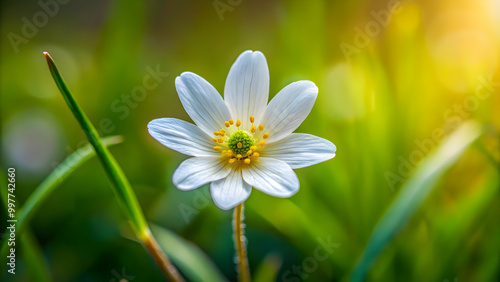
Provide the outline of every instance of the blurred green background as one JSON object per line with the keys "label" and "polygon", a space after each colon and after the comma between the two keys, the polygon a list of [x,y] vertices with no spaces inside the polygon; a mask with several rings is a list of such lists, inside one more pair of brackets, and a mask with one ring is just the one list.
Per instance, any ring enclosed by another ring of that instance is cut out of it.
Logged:
{"label": "blurred green background", "polygon": [[[499,180],[500,76],[499,72],[500,0],[462,1],[245,1],[108,1],[1,1],[0,63],[2,174],[11,166],[17,169],[16,201],[21,204],[60,162],[87,141],[51,78],[42,51],[49,51],[71,90],[102,136],[123,135],[125,142],[110,148],[130,180],[148,220],[199,246],[228,280],[236,280],[231,227],[232,212],[219,210],[209,197],[208,187],[188,192],[178,191],[171,183],[172,172],[185,157],[162,146],[148,134],[146,124],[154,118],[174,117],[190,121],[177,96],[173,79],[185,70],[200,74],[222,93],[227,73],[238,55],[247,49],[263,51],[269,64],[271,97],[287,84],[305,78],[319,85],[319,97],[310,115],[298,130],[330,139],[338,148],[335,159],[297,171],[302,189],[290,199],[273,198],[254,189],[245,206],[245,219],[250,267],[255,280],[301,281],[348,281],[378,222],[421,160],[466,119],[477,120],[484,129],[483,135],[446,171],[428,197],[374,263],[367,275],[367,281],[500,281],[500,207]],[[164,279],[150,255],[133,238],[129,225],[114,196],[100,163],[94,157],[73,173],[42,206],[29,226],[53,281],[118,281],[122,272],[132,281],[155,281]],[[17,275],[2,274],[3,281],[40,281],[18,251]],[[152,70],[162,71],[157,84],[143,96],[130,96]],[[321,240],[335,245],[323,260],[316,255]],[[7,218],[2,210],[2,230]]]}

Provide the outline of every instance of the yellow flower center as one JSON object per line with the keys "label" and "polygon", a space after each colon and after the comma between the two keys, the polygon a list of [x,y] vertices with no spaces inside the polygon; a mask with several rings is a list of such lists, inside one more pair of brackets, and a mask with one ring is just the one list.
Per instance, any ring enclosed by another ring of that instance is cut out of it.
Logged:
{"label": "yellow flower center", "polygon": [[240,154],[241,155],[247,155],[247,152],[252,150],[250,148],[255,145],[255,141],[253,137],[247,132],[242,130],[238,130],[234,132],[233,132],[229,138],[228,142],[228,148],[233,151],[236,155]]}
{"label": "yellow flower center", "polygon": [[222,129],[218,131],[214,132],[214,138],[211,138],[213,142],[217,143],[213,150],[221,151],[222,156],[228,160],[231,164],[236,162],[247,165],[260,156],[259,150],[265,146],[265,139],[269,139],[269,133],[263,132],[265,127],[261,124],[257,128],[254,124],[254,116],[250,116],[251,127],[248,131],[240,129],[241,121],[237,119],[236,123],[231,119],[224,122],[225,127],[231,129],[232,134],[226,133],[226,129]]}

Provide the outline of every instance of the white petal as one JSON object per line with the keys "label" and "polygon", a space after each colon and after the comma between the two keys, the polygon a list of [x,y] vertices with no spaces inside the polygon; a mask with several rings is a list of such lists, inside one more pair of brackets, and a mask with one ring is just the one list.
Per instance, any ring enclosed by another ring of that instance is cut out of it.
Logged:
{"label": "white petal", "polygon": [[301,168],[313,165],[330,159],[335,157],[336,148],[334,144],[327,140],[310,134],[292,133],[292,134],[276,142],[269,144],[264,147],[263,155],[267,157],[278,159],[284,161],[293,169]]}
{"label": "white petal", "polygon": [[288,164],[280,160],[263,157],[259,157],[257,160],[247,167],[243,167],[243,179],[251,186],[270,195],[278,197],[289,197],[296,193],[299,189],[299,181],[295,173]]}
{"label": "white petal", "polygon": [[186,160],[180,164],[173,174],[173,183],[179,190],[191,190],[206,184],[226,177],[231,172],[231,168],[227,161],[223,161],[220,157],[194,157]]}
{"label": "white petal", "polygon": [[224,92],[224,98],[234,120],[241,120],[243,128],[249,128],[250,122],[248,118],[253,115],[259,122],[268,101],[269,91],[269,72],[265,56],[260,51],[244,51],[237,59],[231,68],[226,81]]}
{"label": "white petal", "polygon": [[217,156],[221,154],[217,152],[212,148],[214,147],[213,142],[209,136],[195,125],[182,120],[171,118],[162,118],[160,119],[155,119],[148,124],[148,130],[151,136],[152,136],[162,144],[169,148],[189,156]]}
{"label": "white petal", "polygon": [[176,78],[175,83],[180,100],[186,111],[194,122],[205,132],[210,135],[212,135],[214,131],[218,131],[224,127],[224,121],[230,120],[230,114],[228,109],[222,98],[215,88],[203,78],[193,73],[185,72]]}
{"label": "white petal", "polygon": [[279,140],[287,136],[297,128],[309,114],[316,99],[318,93],[318,89],[314,83],[310,81],[298,81],[288,85],[279,92],[271,101],[267,107],[263,116],[262,123],[265,127],[264,131],[270,133],[269,140],[266,140],[266,143],[271,143]]}
{"label": "white petal", "polygon": [[211,194],[214,202],[220,209],[227,210],[231,209],[243,202],[248,198],[251,192],[251,186],[244,182],[242,175],[241,167],[235,167],[231,173],[225,178],[217,181],[212,182],[210,188]]}

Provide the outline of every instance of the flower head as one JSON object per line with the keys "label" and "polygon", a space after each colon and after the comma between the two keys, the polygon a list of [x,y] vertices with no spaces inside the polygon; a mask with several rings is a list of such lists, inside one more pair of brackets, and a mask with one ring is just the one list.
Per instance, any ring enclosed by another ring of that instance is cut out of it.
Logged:
{"label": "flower head", "polygon": [[185,72],[175,79],[175,83],[181,102],[185,109],[196,125],[178,119],[168,118],[155,119],[148,124],[149,133],[162,144],[181,153],[193,157],[183,161],[173,174],[173,183],[179,190],[191,190],[210,183],[211,196],[218,207],[225,210],[230,209],[243,202],[249,197],[252,187],[275,197],[290,197],[299,190],[299,181],[293,169],[309,166],[335,157],[336,147],[330,141],[308,134],[292,133],[309,114],[318,94],[318,89],[312,81],[297,81],[283,88],[267,105],[269,93],[269,73],[265,56],[260,52],[245,51],[238,58],[231,68],[224,88],[224,100],[214,87],[201,77],[191,72]]}

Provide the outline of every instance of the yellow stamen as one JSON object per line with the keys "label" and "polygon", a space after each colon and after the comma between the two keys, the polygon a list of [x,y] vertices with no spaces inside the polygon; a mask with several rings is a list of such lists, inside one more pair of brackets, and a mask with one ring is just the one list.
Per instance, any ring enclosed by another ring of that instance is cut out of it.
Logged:
{"label": "yellow stamen", "polygon": [[254,151],[255,151],[259,148],[256,146],[251,146],[250,149]]}
{"label": "yellow stamen", "polygon": [[232,158],[230,159],[229,160],[230,165],[231,164],[235,162],[236,159]]}
{"label": "yellow stamen", "polygon": [[225,141],[222,139],[218,139],[218,143],[223,143]]}
{"label": "yellow stamen", "polygon": [[257,152],[256,152],[251,156],[255,157],[259,157],[261,155]]}
{"label": "yellow stamen", "polygon": [[241,159],[242,157],[241,153],[240,155],[239,153],[236,157],[236,158]]}
{"label": "yellow stamen", "polygon": [[229,124],[232,125],[234,124],[234,121],[231,119],[229,119]]}
{"label": "yellow stamen", "polygon": [[217,132],[214,132],[215,137],[216,136],[219,136],[219,132],[215,131]]}
{"label": "yellow stamen", "polygon": [[242,121],[238,120],[237,119],[236,124],[237,127],[241,126],[241,122]]}
{"label": "yellow stamen", "polygon": [[260,126],[258,127],[260,131],[263,131],[264,129],[264,125],[260,124],[262,125],[258,125]]}
{"label": "yellow stamen", "polygon": [[237,145],[238,148],[242,148],[242,143],[240,142],[238,142]]}
{"label": "yellow stamen", "polygon": [[218,138],[216,138],[211,139],[215,142],[219,141],[216,139]]}
{"label": "yellow stamen", "polygon": [[249,118],[251,123],[254,123],[254,116],[250,116],[250,118]]}
{"label": "yellow stamen", "polygon": [[226,127],[229,127],[230,125],[229,121],[225,121],[225,123],[224,123]]}
{"label": "yellow stamen", "polygon": [[218,151],[222,150],[221,149],[221,147],[219,146],[215,146],[214,149]]}
{"label": "yellow stamen", "polygon": [[222,150],[222,154],[226,154],[227,152],[227,150]]}
{"label": "yellow stamen", "polygon": [[250,130],[252,132],[250,133],[255,133],[257,129],[255,126],[252,126]]}
{"label": "yellow stamen", "polygon": [[244,163],[248,165],[249,163],[250,165],[251,160],[247,158],[247,159],[244,160]]}
{"label": "yellow stamen", "polygon": [[269,132],[268,134],[267,132],[263,134],[263,139],[265,139],[269,138]]}
{"label": "yellow stamen", "polygon": [[229,150],[226,152],[226,156],[228,157],[231,157],[233,154],[231,150]]}
{"label": "yellow stamen", "polygon": [[[225,129],[222,129],[220,130],[219,134],[221,134],[221,136],[225,135]],[[222,133],[222,134],[221,134]]]}
{"label": "yellow stamen", "polygon": [[263,146],[265,145],[265,141],[263,140],[262,140],[257,144],[262,147]]}
{"label": "yellow stamen", "polygon": [[252,150],[249,150],[247,153],[248,156],[252,155]]}

